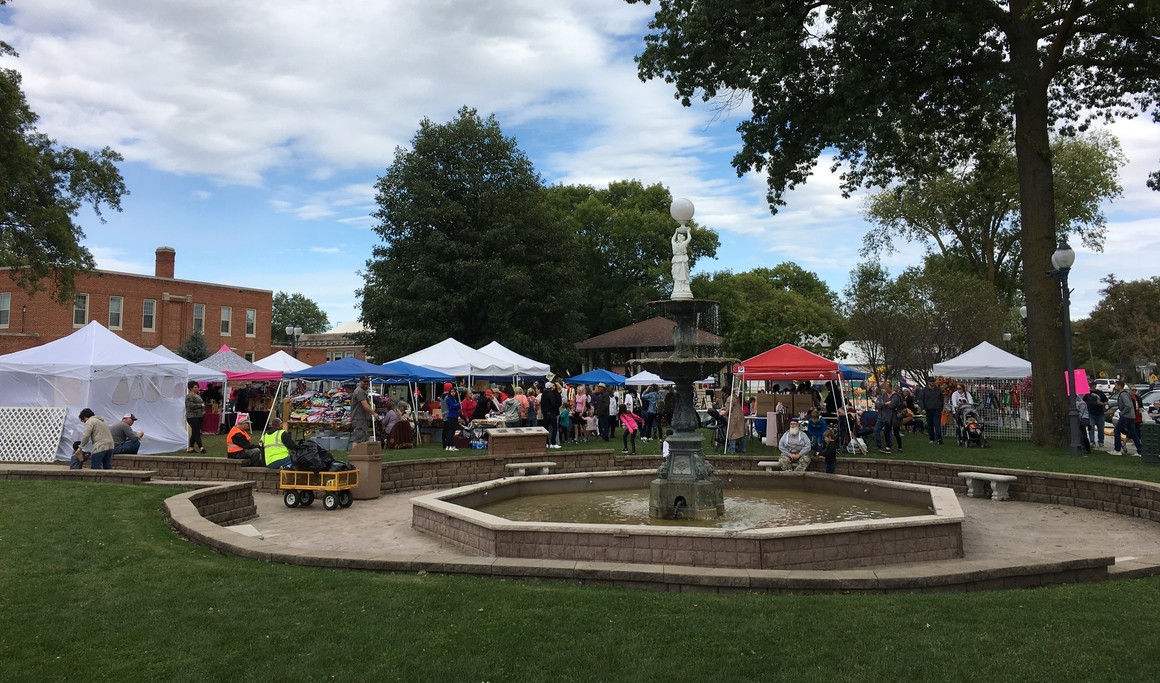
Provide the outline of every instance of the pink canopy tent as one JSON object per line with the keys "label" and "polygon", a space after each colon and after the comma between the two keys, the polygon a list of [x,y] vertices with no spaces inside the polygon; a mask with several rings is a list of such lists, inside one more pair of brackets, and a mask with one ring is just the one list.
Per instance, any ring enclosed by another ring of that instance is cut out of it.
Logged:
{"label": "pink canopy tent", "polygon": [[233,352],[228,345],[222,345],[216,353],[201,361],[199,365],[216,370],[225,374],[229,381],[278,381],[282,379],[283,371],[269,370],[256,365]]}

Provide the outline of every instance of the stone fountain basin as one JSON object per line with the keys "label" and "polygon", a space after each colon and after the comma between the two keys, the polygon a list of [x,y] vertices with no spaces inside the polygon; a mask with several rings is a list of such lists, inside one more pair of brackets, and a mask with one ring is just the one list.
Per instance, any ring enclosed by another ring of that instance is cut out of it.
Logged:
{"label": "stone fountain basin", "polygon": [[412,527],[481,555],[527,559],[685,565],[740,569],[796,569],[827,570],[963,558],[962,528],[963,514],[952,489],[819,473],[723,473],[722,480],[728,489],[800,487],[807,490],[921,506],[929,510],[928,514],[897,518],[742,530],[602,524],[579,524],[513,521],[475,510],[471,506],[515,496],[648,487],[655,475],[654,469],[504,478],[412,498]]}

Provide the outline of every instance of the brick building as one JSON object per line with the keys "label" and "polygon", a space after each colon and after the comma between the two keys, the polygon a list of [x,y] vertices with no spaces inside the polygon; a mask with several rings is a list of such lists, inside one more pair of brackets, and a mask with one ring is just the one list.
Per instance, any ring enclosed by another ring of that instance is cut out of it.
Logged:
{"label": "brick building", "polygon": [[10,267],[0,269],[0,355],[37,346],[67,336],[95,319],[129,342],[150,349],[162,344],[174,351],[182,345],[195,328],[202,330],[211,353],[225,343],[249,360],[259,359],[271,354],[272,291],[252,288],[175,279],[175,249],[161,246],[157,251],[154,276],[96,270],[76,275],[76,294],[72,304],[59,305],[48,292],[41,291],[32,297],[17,287]]}
{"label": "brick building", "polygon": [[367,356],[365,347],[357,343],[348,335],[368,331],[359,321],[351,321],[338,326],[328,332],[315,334],[303,334],[298,343],[298,359],[313,366],[319,365],[344,358],[355,358],[366,361],[372,361]]}

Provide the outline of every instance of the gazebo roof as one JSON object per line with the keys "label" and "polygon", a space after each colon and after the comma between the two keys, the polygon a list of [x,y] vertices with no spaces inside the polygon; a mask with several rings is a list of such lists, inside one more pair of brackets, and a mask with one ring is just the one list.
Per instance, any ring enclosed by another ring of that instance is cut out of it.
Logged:
{"label": "gazebo roof", "polygon": [[[635,324],[595,336],[574,345],[579,350],[633,348],[673,348],[673,333],[676,323],[662,316],[658,316]],[[695,345],[715,347],[721,345],[724,338],[703,330],[697,330]]]}

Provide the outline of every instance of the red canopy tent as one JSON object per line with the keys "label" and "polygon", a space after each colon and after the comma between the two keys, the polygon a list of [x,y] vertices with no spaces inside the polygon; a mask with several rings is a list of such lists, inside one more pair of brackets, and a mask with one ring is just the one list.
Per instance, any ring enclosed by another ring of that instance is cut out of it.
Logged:
{"label": "red canopy tent", "polygon": [[744,361],[735,367],[735,373],[741,375],[746,380],[841,380],[841,372],[838,363],[791,344],[786,343]]}

